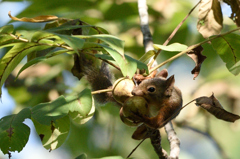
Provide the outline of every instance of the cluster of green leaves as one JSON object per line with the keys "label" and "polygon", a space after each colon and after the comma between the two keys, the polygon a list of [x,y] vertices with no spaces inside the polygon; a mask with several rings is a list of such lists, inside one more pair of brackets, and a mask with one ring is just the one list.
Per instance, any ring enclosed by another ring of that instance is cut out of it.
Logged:
{"label": "cluster of green leaves", "polygon": [[[124,76],[132,76],[136,70],[138,65],[141,68],[147,69],[146,65],[128,56],[124,56],[124,42],[121,40],[109,34],[102,28],[85,24],[86,25],[78,25],[79,20],[73,20],[59,19],[46,24],[44,30],[38,31],[22,31],[14,32],[14,29],[12,25],[7,25],[0,28],[0,48],[6,48],[11,47],[7,53],[0,59],[0,86],[2,86],[8,77],[26,55],[28,61],[20,70],[17,76],[23,71],[33,65],[61,54],[66,53],[71,55],[80,52],[87,53],[102,59],[114,60],[119,66]],[[55,100],[48,103],[44,103],[36,105],[30,108],[25,108],[17,114],[10,115],[2,118],[0,122],[1,128],[0,133],[1,141],[0,148],[4,154],[15,151],[21,151],[27,142],[30,132],[29,127],[22,122],[28,118],[32,120],[44,147],[51,150],[55,149],[62,145],[67,138],[70,127],[70,120],[81,125],[91,118],[95,109],[92,99],[91,92],[89,89],[85,89],[78,96],[68,96],[65,98],[61,96]],[[73,29],[82,33],[79,35],[70,35]],[[44,49],[45,54],[39,54]],[[97,51],[99,54],[92,54]]]}
{"label": "cluster of green leaves", "polygon": [[[71,55],[80,52],[93,55],[97,58],[102,59],[116,63],[124,76],[132,77],[137,68],[144,69],[149,72],[146,64],[148,60],[156,55],[156,52],[152,50],[145,54],[138,60],[124,54],[124,42],[116,37],[108,34],[108,32],[102,28],[90,25],[78,20],[58,19],[46,24],[45,28],[40,31],[22,31],[14,32],[13,25],[6,25],[0,29],[0,48],[6,48],[11,47],[9,51],[0,59],[0,88],[11,73],[26,55],[29,61],[20,69],[19,74],[31,66],[38,63],[65,53]],[[22,122],[28,118],[32,120],[45,148],[52,150],[58,148],[66,140],[70,127],[70,122],[74,121],[81,125],[93,116],[95,106],[92,103],[91,91],[87,89],[77,96],[68,96],[65,98],[62,96],[52,102],[39,104],[30,108],[25,108],[17,114],[10,115],[2,118],[0,122],[1,127],[0,136],[3,139],[0,143],[0,147],[4,154],[13,151],[21,151],[27,142],[30,131],[29,127]],[[240,36],[236,34],[228,34],[223,36],[219,36],[212,41],[212,45],[222,59],[226,64],[229,71],[236,75],[240,72],[239,62],[240,56],[238,45]],[[168,52],[185,51],[187,46],[176,43],[168,46],[158,45],[154,45],[156,50],[164,50]],[[81,34],[72,34],[73,30],[81,32]],[[44,50],[44,55],[38,53]]]}
{"label": "cluster of green leaves", "polygon": [[[12,72],[23,59],[25,57],[27,57],[27,62],[19,71],[16,78],[25,70],[31,66],[38,63],[65,53],[72,55],[79,52],[92,55],[97,58],[102,59],[116,63],[124,76],[132,77],[137,68],[145,69],[148,74],[148,68],[145,63],[156,54],[154,50],[144,55],[139,61],[129,56],[124,54],[124,42],[114,36],[108,34],[107,31],[100,27],[89,25],[79,20],[55,19],[51,22],[46,24],[43,30],[33,31],[14,31],[14,27],[11,25],[7,25],[0,28],[0,48],[10,48],[0,60],[0,88]],[[33,106],[30,108],[25,108],[17,114],[10,115],[2,118],[0,124],[2,128],[0,132],[2,140],[0,146],[1,149],[4,154],[15,151],[21,151],[26,144],[30,133],[29,127],[23,123],[25,119],[30,118],[33,122],[36,130],[42,142],[43,146],[47,149],[53,150],[61,146],[66,139],[68,135],[70,127],[70,121],[74,121],[75,123],[82,124],[89,120],[94,113],[95,107],[92,103],[91,91],[89,89],[85,89],[78,96],[69,96],[65,97],[61,96],[55,100],[48,103],[44,103]],[[22,18],[20,19],[14,18],[20,21],[28,21],[33,22],[40,19],[41,21],[48,20],[43,15],[36,18]],[[181,51],[187,48],[186,46],[176,49],[173,45],[166,48],[162,48],[159,44],[158,48],[172,51]],[[73,31],[79,33],[74,35]],[[40,54],[42,50],[45,54]]]}
{"label": "cluster of green leaves", "polygon": [[84,89],[79,95],[75,96],[69,96],[65,98],[61,96],[52,102],[39,104],[33,107],[29,108],[25,108],[18,113],[3,117],[0,121],[0,128],[1,126],[0,134],[1,140],[0,145],[1,151],[5,154],[16,151],[20,152],[26,144],[28,140],[30,132],[30,128],[23,123],[25,119],[30,118],[33,122],[35,127],[38,134],[41,139],[43,145],[46,149],[53,150],[61,146],[66,139],[68,135],[70,128],[70,120],[79,124],[83,123],[90,119],[93,115],[95,108],[92,102],[92,98],[90,89]]}
{"label": "cluster of green leaves", "polygon": [[[139,61],[136,60],[128,56],[124,56],[124,42],[121,40],[113,36],[108,34],[103,34],[107,32],[100,28],[94,26],[88,25],[71,25],[71,21],[59,26],[55,23],[59,23],[60,20],[58,20],[46,25],[44,30],[32,32],[32,35],[29,36],[30,32],[25,33],[29,38],[19,37],[13,34],[14,29],[12,25],[8,25],[0,28],[0,34],[1,38],[0,45],[1,48],[6,47],[13,46],[5,55],[0,61],[0,77],[1,81],[0,86],[1,87],[9,75],[13,70],[21,61],[25,56],[32,57],[28,59],[28,62],[22,68],[19,73],[20,73],[24,70],[30,66],[39,62],[58,55],[65,53],[72,54],[80,52],[85,52],[90,53],[94,55],[92,50],[96,50],[102,54],[97,54],[96,57],[115,61],[119,66],[124,76],[128,76],[131,78],[136,71],[137,67],[142,68],[147,70],[147,66]],[[84,34],[82,35],[67,35],[68,31],[74,29],[81,29]],[[35,55],[37,51],[45,50],[48,49],[48,53],[44,56],[38,57]],[[90,36],[90,28],[95,28],[93,29],[98,32]]]}

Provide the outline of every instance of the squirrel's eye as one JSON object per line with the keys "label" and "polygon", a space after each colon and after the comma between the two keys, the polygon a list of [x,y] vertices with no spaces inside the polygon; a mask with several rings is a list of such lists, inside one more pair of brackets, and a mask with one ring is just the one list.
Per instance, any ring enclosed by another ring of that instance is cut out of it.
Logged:
{"label": "squirrel's eye", "polygon": [[155,90],[155,88],[153,87],[149,87],[148,90],[148,92],[154,92]]}

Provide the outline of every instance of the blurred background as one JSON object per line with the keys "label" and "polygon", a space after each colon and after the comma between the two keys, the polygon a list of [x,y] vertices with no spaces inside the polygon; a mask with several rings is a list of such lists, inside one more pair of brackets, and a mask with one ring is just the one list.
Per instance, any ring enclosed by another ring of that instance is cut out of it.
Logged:
{"label": "blurred background", "polygon": [[[9,24],[13,24],[16,30],[39,30],[43,28],[45,24],[39,23],[26,23],[9,21],[8,11],[11,11],[12,16],[25,17],[33,17],[41,15],[54,15],[67,18],[76,19],[80,18],[82,21],[105,28],[111,34],[125,41],[125,53],[137,59],[144,54],[143,41],[139,23],[139,18],[137,4],[137,0],[61,0],[55,1],[33,0],[2,0],[0,3],[0,27]],[[107,103],[105,106],[97,106],[95,116],[87,123],[81,126],[71,123],[71,130],[67,140],[62,147],[51,152],[44,149],[31,121],[26,119],[25,123],[32,128],[29,140],[25,148],[19,153],[12,153],[12,159],[40,159],[44,158],[49,159],[69,159],[74,158],[83,153],[87,154],[89,158],[97,158],[116,155],[126,157],[139,142],[130,138],[135,129],[127,126],[122,123],[119,117],[119,109]],[[24,71],[15,82],[16,73],[26,61],[25,58],[18,68],[13,72],[4,85],[0,107],[0,118],[13,113],[17,113],[25,107],[29,107],[55,99],[60,95],[66,95],[70,93],[78,92],[88,86],[87,82],[84,78],[80,81],[72,75],[70,71],[73,65],[73,60],[70,55],[64,54],[56,58],[50,59],[34,66]],[[174,126],[181,143],[180,159],[219,159],[227,156],[231,159],[238,159],[240,154],[240,122],[230,123],[217,119],[196,106],[193,104],[182,110],[180,114],[174,121]],[[176,84],[182,91],[184,103],[185,104],[197,97],[204,96],[209,96],[213,93],[219,100],[225,109],[236,114],[240,114],[240,83],[239,76],[232,75],[227,69],[222,61],[217,54],[209,44],[204,44],[204,49],[203,53],[207,58],[202,65],[200,74],[194,81],[191,72],[195,64],[190,58],[185,55],[168,64],[163,67],[168,69],[170,75],[175,74]],[[153,42],[157,44],[162,44],[181,21],[198,1],[194,0],[176,1],[178,0],[148,0],[149,23],[153,38]],[[198,8],[196,9],[182,26],[170,43],[177,42],[190,46],[204,40],[198,32],[196,28]],[[157,157],[148,139],[133,153],[132,157],[139,159],[152,159]],[[223,4],[222,9],[224,17],[224,27],[223,32],[237,27],[229,18],[231,11],[227,5]],[[169,152],[169,145],[163,128],[162,131],[162,147]],[[158,58],[159,63],[176,54],[172,53],[162,52]],[[0,49],[0,58],[6,53],[7,49]],[[120,73],[113,69],[112,71],[118,79]],[[0,153],[0,159],[6,159],[9,157]]]}

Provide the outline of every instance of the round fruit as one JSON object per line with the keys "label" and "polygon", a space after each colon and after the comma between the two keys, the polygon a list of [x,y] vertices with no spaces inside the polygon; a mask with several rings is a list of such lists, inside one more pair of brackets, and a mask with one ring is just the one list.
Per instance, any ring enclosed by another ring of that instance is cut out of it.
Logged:
{"label": "round fruit", "polygon": [[118,79],[114,84],[113,87],[113,91],[112,91],[114,99],[118,102],[122,104],[123,104],[126,99],[132,96],[132,94],[131,93],[134,87],[135,86],[133,81],[129,79],[123,78]]}
{"label": "round fruit", "polygon": [[134,96],[129,98],[124,102],[122,110],[124,117],[125,117],[134,122],[134,123],[138,123],[138,122],[142,121],[142,117],[144,116],[148,117],[149,115],[148,103],[147,102],[143,97],[138,96]]}

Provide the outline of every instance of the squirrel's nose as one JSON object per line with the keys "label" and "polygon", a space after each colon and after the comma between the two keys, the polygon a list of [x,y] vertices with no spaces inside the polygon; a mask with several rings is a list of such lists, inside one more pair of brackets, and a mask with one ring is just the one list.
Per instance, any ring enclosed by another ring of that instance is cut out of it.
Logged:
{"label": "squirrel's nose", "polygon": [[136,95],[134,91],[131,92],[131,93],[134,97]]}
{"label": "squirrel's nose", "polygon": [[143,96],[144,95],[143,91],[135,89],[132,89],[134,90],[130,93],[134,96]]}

